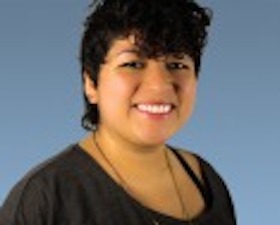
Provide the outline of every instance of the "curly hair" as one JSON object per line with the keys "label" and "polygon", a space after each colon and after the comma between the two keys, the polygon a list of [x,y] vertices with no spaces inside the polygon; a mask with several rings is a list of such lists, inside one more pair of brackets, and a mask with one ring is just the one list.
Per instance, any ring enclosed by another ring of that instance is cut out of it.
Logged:
{"label": "curly hair", "polygon": [[[196,76],[198,77],[202,52],[207,40],[207,28],[210,24],[211,18],[211,10],[200,6],[193,0],[103,0],[95,1],[91,6],[93,10],[86,20],[84,25],[85,29],[81,44],[80,58],[82,74],[86,71],[97,86],[98,80],[99,67],[104,61],[107,53],[110,48],[113,41],[118,38],[125,38],[132,34],[135,36],[136,44],[143,55],[150,58],[158,57],[170,54],[176,55],[187,54],[193,59],[195,64]],[[97,105],[91,105],[84,94],[85,108],[85,112],[82,121],[83,127],[88,130],[92,130],[99,123],[99,117]]]}

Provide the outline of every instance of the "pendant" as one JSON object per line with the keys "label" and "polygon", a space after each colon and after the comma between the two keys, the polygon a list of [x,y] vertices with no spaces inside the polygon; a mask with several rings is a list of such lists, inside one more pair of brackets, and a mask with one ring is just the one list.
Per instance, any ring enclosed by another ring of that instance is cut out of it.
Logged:
{"label": "pendant", "polygon": [[156,225],[160,225],[160,223],[158,221],[154,220],[153,219],[153,224]]}

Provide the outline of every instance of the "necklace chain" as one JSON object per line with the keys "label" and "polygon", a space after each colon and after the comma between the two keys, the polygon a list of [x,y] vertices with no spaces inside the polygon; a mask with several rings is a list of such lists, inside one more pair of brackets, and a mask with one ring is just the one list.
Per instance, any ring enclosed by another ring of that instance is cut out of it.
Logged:
{"label": "necklace chain", "polygon": [[181,208],[182,210],[182,214],[186,219],[190,219],[190,217],[187,209],[184,203],[182,195],[179,188],[178,183],[176,179],[174,170],[172,166],[170,160],[168,156],[168,152],[166,150],[165,152],[165,156],[169,172],[170,172],[171,178],[176,191],[177,196],[180,203]]}
{"label": "necklace chain", "polygon": [[[103,158],[113,171],[119,180],[120,184],[128,193],[133,194],[133,192],[123,177],[113,164],[109,158],[107,156],[99,144],[96,138],[96,130],[93,134],[93,140],[96,147],[99,152]],[[187,209],[183,201],[183,198],[179,189],[178,183],[177,183],[174,171],[169,158],[167,150],[165,150],[164,153],[168,169],[177,195],[180,205],[181,206],[182,214],[186,219],[190,219],[190,217]],[[152,221],[154,225],[160,225],[159,221],[158,221],[154,218],[152,216],[149,212],[148,214],[149,217]],[[192,223],[189,224],[192,225]]]}

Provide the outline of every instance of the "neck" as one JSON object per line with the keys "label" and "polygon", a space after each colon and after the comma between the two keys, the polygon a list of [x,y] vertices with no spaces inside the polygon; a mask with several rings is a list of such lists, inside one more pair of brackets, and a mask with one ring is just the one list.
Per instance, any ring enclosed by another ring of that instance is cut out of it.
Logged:
{"label": "neck", "polygon": [[102,130],[98,130],[91,136],[92,141],[95,134],[95,140],[105,155],[115,163],[124,168],[128,168],[130,170],[136,170],[144,172],[147,171],[153,171],[155,172],[159,170],[166,169],[166,165],[164,153],[167,150],[165,144],[155,145],[139,145],[126,141],[119,137],[114,136],[109,133],[107,133]]}

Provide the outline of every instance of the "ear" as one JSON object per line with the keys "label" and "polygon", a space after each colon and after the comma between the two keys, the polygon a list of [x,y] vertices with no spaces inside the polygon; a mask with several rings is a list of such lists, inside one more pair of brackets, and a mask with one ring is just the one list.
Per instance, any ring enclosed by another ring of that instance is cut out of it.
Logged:
{"label": "ear", "polygon": [[92,104],[96,104],[98,101],[98,97],[96,84],[94,82],[91,78],[89,74],[85,71],[83,74],[84,84],[84,91],[85,95],[90,103]]}

